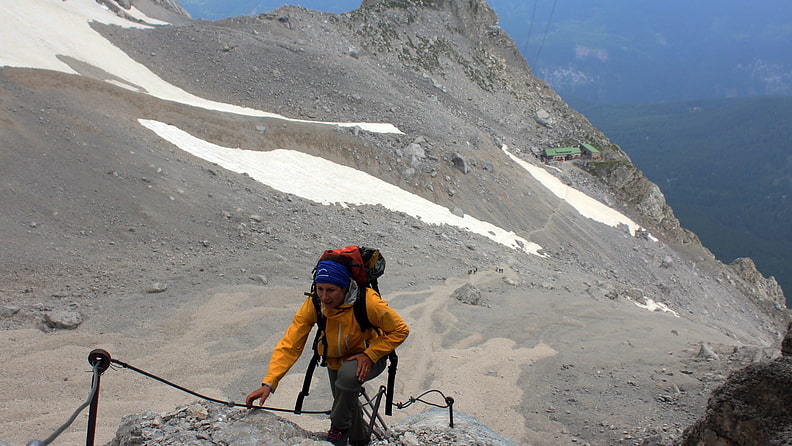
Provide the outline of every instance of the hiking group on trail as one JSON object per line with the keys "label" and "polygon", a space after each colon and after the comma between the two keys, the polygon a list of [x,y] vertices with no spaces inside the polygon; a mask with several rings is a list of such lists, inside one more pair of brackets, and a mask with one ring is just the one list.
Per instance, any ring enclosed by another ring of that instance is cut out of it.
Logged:
{"label": "hiking group on trail", "polygon": [[[362,383],[378,376],[386,367],[390,355],[394,374],[394,351],[408,336],[409,328],[399,315],[379,295],[376,279],[384,269],[384,261],[377,250],[368,250],[362,247],[351,246],[343,249],[326,251],[315,268],[312,290],[295,315],[285,334],[275,347],[262,385],[247,396],[246,403],[250,407],[258,399],[260,407],[277,388],[280,381],[300,356],[314,325],[318,325],[319,331],[314,342],[314,354],[303,391],[298,399],[297,413],[301,404],[301,398],[306,395],[313,367],[321,356],[323,366],[327,366],[333,399],[327,440],[335,445],[363,446],[369,444],[370,436],[359,400]],[[365,263],[360,254],[361,250],[368,254]]]}

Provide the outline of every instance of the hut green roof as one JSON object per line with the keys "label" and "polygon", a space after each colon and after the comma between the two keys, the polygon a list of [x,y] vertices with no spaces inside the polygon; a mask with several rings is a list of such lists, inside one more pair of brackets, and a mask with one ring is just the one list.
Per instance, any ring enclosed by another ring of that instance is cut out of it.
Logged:
{"label": "hut green roof", "polygon": [[581,144],[582,148],[583,148],[592,153],[600,153],[600,151],[591,145],[587,143],[583,143]]}
{"label": "hut green roof", "polygon": [[575,147],[563,147],[561,148],[551,148],[545,149],[546,156],[565,156],[569,155],[580,154],[581,150]]}

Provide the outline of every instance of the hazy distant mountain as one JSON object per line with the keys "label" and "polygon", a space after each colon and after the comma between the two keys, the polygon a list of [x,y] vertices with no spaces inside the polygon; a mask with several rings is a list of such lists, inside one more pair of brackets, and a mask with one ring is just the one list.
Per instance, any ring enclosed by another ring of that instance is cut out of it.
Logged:
{"label": "hazy distant mountain", "polygon": [[792,94],[792,54],[787,50],[792,34],[788,25],[792,19],[792,4],[781,0],[749,3],[736,0],[694,2],[683,0],[659,2],[631,2],[612,0],[589,2],[583,0],[552,2],[557,5],[551,19],[550,2],[540,2],[530,40],[520,27],[524,14],[506,14],[507,2],[494,0],[504,26],[522,46],[524,54],[539,76],[546,80],[563,96],[574,96],[598,102],[655,102],[672,100],[763,95]]}
{"label": "hazy distant mountain", "polygon": [[[661,2],[633,2],[621,0],[588,1],[584,0],[551,1],[525,0],[520,1],[490,0],[490,4],[499,16],[501,26],[509,33],[537,75],[546,81],[561,95],[608,103],[644,103],[673,100],[745,96],[792,94],[792,52],[788,51],[792,36],[792,3],[784,0],[770,0],[761,2],[672,0]],[[336,13],[353,10],[360,6],[361,1],[301,1],[243,0],[232,2],[221,0],[182,0],[182,4],[196,18],[215,19],[241,15],[252,15],[272,10],[285,3]]]}

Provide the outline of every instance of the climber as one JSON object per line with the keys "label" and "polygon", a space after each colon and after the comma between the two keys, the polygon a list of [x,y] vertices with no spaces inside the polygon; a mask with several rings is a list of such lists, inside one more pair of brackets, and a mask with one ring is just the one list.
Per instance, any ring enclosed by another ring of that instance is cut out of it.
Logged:
{"label": "climber", "polygon": [[[319,315],[313,300],[315,296],[309,296],[297,312],[283,337],[276,346],[270,361],[268,371],[260,387],[247,396],[246,405],[250,408],[257,399],[262,407],[265,401],[277,388],[279,382],[299,357],[314,325],[324,318],[324,332],[319,348],[322,355],[326,360],[333,398],[330,428],[326,439],[335,445],[346,445],[348,439],[351,446],[363,446],[370,442],[369,434],[358,399],[362,383],[379,375],[386,367],[386,356],[405,340],[409,333],[408,327],[402,319],[379,295],[374,289],[359,285],[352,277],[348,267],[335,261],[323,260],[318,263],[314,275],[314,288],[320,302],[321,310]],[[365,299],[366,314],[374,327],[363,330],[352,309],[357,299]]]}

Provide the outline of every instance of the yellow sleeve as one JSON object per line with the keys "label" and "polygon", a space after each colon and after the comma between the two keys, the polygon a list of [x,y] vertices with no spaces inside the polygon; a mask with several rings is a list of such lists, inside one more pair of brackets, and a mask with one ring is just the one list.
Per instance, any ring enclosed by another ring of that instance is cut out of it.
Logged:
{"label": "yellow sleeve", "polygon": [[269,364],[268,371],[262,382],[270,385],[274,391],[277,387],[279,382],[297,360],[301,354],[305,346],[308,336],[317,320],[316,313],[311,297],[308,297],[295,315],[283,338],[279,341],[274,350]]}
{"label": "yellow sleeve", "polygon": [[371,341],[370,345],[364,352],[374,363],[397,348],[409,335],[409,329],[407,325],[396,311],[391,308],[379,295],[375,290],[368,289],[366,299],[366,309],[370,322],[381,330],[382,334]]}

